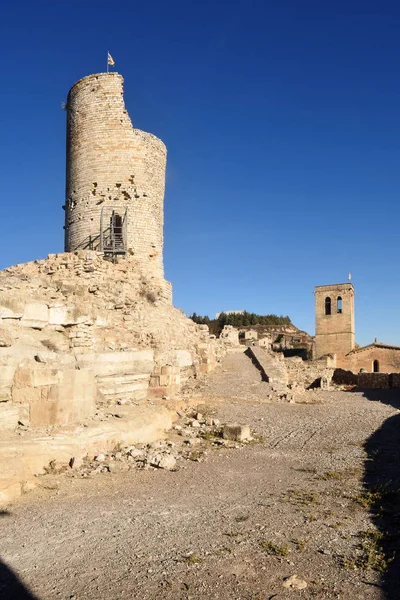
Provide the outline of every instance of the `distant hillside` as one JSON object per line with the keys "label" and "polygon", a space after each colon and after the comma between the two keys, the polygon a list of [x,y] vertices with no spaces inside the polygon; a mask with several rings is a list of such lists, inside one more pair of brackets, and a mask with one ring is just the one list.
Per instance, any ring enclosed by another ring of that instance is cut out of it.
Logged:
{"label": "distant hillside", "polygon": [[211,319],[207,316],[201,316],[194,313],[189,317],[195,322],[199,324],[208,324],[210,332],[218,337],[225,325],[231,325],[237,328],[248,328],[261,326],[266,329],[273,330],[282,329],[284,331],[288,329],[292,329],[298,331],[296,327],[292,324],[289,316],[279,316],[274,314],[264,315],[260,315],[246,311],[240,313],[220,313],[217,319]]}

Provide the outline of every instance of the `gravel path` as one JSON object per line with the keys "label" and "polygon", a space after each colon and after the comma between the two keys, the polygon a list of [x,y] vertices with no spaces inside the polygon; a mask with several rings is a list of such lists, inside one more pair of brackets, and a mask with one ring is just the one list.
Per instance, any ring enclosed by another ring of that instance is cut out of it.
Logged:
{"label": "gravel path", "polygon": [[[390,562],[386,576],[368,568],[364,550],[358,550],[361,532],[385,529],[373,505],[364,503],[363,486],[373,484],[375,475],[380,477],[380,483],[388,483],[389,473],[379,461],[383,447],[395,458],[399,455],[398,398],[394,395],[335,392],[310,392],[314,404],[267,403],[260,376],[247,357],[230,354],[219,371],[211,376],[206,384],[192,389],[192,395],[203,395],[207,409],[212,408],[221,420],[250,424],[262,439],[239,449],[208,449],[207,461],[187,463],[177,472],[154,470],[98,475],[86,479],[49,476],[41,478],[41,487],[18,501],[0,521],[1,533],[0,555],[5,563],[15,572],[38,599],[115,600],[131,599],[200,600],[257,600],[297,598],[399,599],[398,564]],[[284,579],[295,574],[308,585],[304,590],[283,588]],[[381,546],[389,553],[385,537],[369,552],[370,564],[378,565]],[[2,571],[0,566],[0,599],[29,600],[21,591],[13,595],[1,588]],[[397,473],[398,463],[391,461],[390,480]]]}

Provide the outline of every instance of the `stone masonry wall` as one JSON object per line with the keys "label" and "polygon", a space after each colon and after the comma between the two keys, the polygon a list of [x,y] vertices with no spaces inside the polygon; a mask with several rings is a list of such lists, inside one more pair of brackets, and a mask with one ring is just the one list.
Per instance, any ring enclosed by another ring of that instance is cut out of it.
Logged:
{"label": "stone masonry wall", "polygon": [[89,248],[89,239],[94,240],[94,250],[99,242],[101,208],[115,208],[122,218],[128,207],[127,244],[129,252],[149,274],[163,278],[163,207],[165,183],[166,149],[162,141],[153,135],[134,128],[124,105],[122,76],[117,73],[101,73],[83,78],[71,88],[67,101],[67,161],[65,219],[65,251]]}
{"label": "stone masonry wall", "polygon": [[345,368],[357,373],[362,369],[368,372],[373,372],[373,364],[376,359],[379,363],[379,373],[385,373],[400,372],[400,347],[399,349],[381,346],[377,343],[372,345],[350,353],[339,362],[344,364],[343,368]]}
{"label": "stone masonry wall", "polygon": [[[354,312],[354,289],[351,283],[341,284],[322,286],[315,287],[315,314],[316,324],[315,347],[315,358],[317,359],[327,354],[334,354],[343,356],[354,349],[355,341]],[[328,296],[331,300],[331,315],[325,315],[325,301]],[[342,306],[340,313],[338,309],[338,297],[342,298]]]}

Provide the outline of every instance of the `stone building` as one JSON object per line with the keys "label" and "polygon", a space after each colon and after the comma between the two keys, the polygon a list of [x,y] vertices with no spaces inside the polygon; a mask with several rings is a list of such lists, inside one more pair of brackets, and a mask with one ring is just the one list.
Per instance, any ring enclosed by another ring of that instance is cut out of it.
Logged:
{"label": "stone building", "polygon": [[350,370],[357,373],[362,369],[368,372],[376,372],[387,373],[400,372],[400,347],[392,345],[380,343],[376,340],[371,344],[355,349],[346,356],[346,369]]}
{"label": "stone building", "polygon": [[367,346],[359,347],[355,344],[354,293],[355,295],[353,284],[349,283],[320,286],[315,286],[315,307],[316,331],[314,347],[314,358],[319,359],[325,356],[332,356],[336,366],[357,373],[361,370],[369,372],[380,372],[387,373],[400,372],[400,347],[388,344],[380,343],[376,340]]}
{"label": "stone building", "polygon": [[112,254],[128,254],[134,257],[147,274],[163,279],[163,212],[166,160],[166,148],[163,142],[152,134],[134,128],[124,104],[123,91],[123,76],[114,72],[89,75],[73,85],[69,92],[66,105],[67,117],[67,161],[65,219],[65,251],[69,252],[81,249],[97,250]]}
{"label": "stone building", "polygon": [[351,283],[339,284],[319,286],[315,287],[315,317],[316,321],[315,350],[315,358],[319,358],[327,354],[336,354],[338,358],[345,355],[354,349],[355,345],[354,302],[354,289]]}
{"label": "stone building", "polygon": [[244,333],[244,338],[246,341],[253,340],[258,340],[258,332],[255,330],[249,329],[251,330],[246,330]]}

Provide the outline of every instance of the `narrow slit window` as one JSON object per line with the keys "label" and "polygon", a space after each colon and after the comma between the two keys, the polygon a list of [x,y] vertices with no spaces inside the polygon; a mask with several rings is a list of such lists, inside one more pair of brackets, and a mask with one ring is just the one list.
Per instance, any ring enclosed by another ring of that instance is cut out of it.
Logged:
{"label": "narrow slit window", "polygon": [[326,297],[325,300],[325,315],[331,315],[331,299],[330,297]]}
{"label": "narrow slit window", "polygon": [[337,299],[337,313],[342,313],[342,297],[339,296]]}
{"label": "narrow slit window", "polygon": [[375,373],[379,373],[379,362],[376,358],[373,362],[373,372]]}

